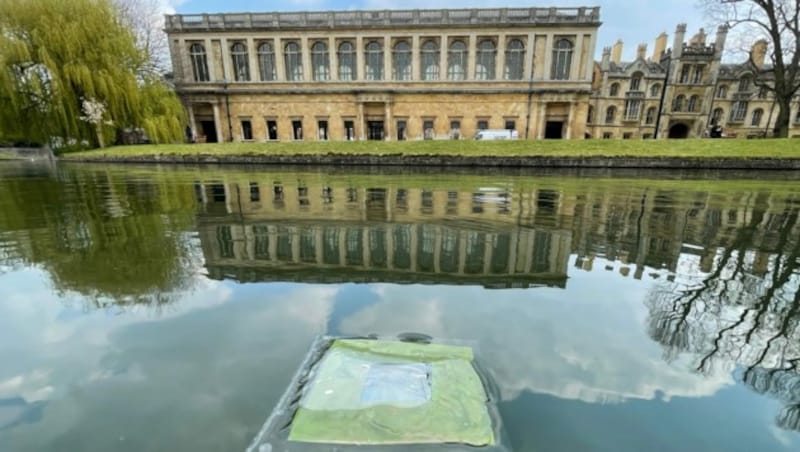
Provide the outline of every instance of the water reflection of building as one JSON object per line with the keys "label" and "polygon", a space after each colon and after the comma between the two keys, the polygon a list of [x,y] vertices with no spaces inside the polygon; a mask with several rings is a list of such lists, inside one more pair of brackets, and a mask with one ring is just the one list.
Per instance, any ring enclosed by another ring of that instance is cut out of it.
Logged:
{"label": "water reflection of building", "polygon": [[203,206],[199,228],[209,274],[214,278],[232,277],[243,281],[287,280],[323,282],[375,282],[479,284],[489,287],[525,287],[538,284],[561,286],[565,285],[567,264],[571,246],[571,235],[568,230],[522,224],[520,219],[532,215],[512,215],[513,194],[501,189],[452,190],[388,187],[369,188],[337,185],[298,183],[197,183],[197,196]]}

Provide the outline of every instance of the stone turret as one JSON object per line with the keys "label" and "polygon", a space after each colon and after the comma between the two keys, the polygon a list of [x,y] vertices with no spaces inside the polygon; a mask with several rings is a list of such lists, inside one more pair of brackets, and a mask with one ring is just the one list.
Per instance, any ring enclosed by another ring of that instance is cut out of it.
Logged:
{"label": "stone turret", "polygon": [[684,42],[686,30],[686,25],[687,24],[683,23],[678,25],[676,29],[675,34],[673,41],[672,56],[674,58],[679,58],[682,54],[682,50]]}
{"label": "stone turret", "polygon": [[637,46],[637,54],[636,58],[638,59],[645,60],[647,57],[647,43],[643,43]]}
{"label": "stone turret", "polygon": [[728,25],[722,25],[718,27],[715,43],[715,48],[718,55],[720,55],[724,50],[727,35],[728,31]]}
{"label": "stone turret", "polygon": [[662,55],[665,51],[667,46],[668,36],[664,31],[656,37],[652,58],[652,60],[656,62],[660,61]]}
{"label": "stone turret", "polygon": [[611,57],[611,61],[618,64],[622,61],[623,41],[619,40],[612,46]]}
{"label": "stone turret", "polygon": [[611,47],[604,47],[602,52],[601,69],[601,70],[606,71],[610,70],[611,52]]}
{"label": "stone turret", "polygon": [[764,39],[758,39],[753,45],[751,49],[750,54],[753,64],[760,70],[764,65],[768,48],[768,42]]}

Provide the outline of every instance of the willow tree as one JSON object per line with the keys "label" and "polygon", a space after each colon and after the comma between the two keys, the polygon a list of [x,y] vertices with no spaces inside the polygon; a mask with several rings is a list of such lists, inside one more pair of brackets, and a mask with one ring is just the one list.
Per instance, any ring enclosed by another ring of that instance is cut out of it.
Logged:
{"label": "willow tree", "polygon": [[58,144],[84,143],[99,147],[124,129],[142,129],[154,142],[175,141],[182,137],[183,113],[177,98],[156,76],[142,76],[139,69],[147,63],[148,55],[137,48],[133,33],[124,24],[111,0],[0,0],[0,140]]}

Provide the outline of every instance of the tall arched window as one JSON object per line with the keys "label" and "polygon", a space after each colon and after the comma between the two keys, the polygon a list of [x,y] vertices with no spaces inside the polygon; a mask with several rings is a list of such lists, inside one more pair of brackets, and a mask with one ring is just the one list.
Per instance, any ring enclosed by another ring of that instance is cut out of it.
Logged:
{"label": "tall arched window", "polygon": [[383,59],[384,57],[382,44],[376,41],[370,41],[365,48],[365,79],[374,81],[383,79]]}
{"label": "tall arched window", "polygon": [[631,78],[630,85],[630,91],[639,91],[641,86],[641,82],[644,75],[640,72],[635,72]]}
{"label": "tall arched window", "polygon": [[616,112],[616,107],[614,106],[609,106],[606,111],[605,123],[608,124],[613,124],[615,120]]}
{"label": "tall arched window", "polygon": [[204,46],[198,42],[191,45],[189,50],[193,71],[195,81],[201,82],[210,80],[208,68],[206,52]]}
{"label": "tall arched window", "polygon": [[689,99],[688,101],[687,110],[689,112],[696,112],[699,108],[699,97],[696,95],[692,95]]}
{"label": "tall arched window", "polygon": [[587,123],[591,124],[592,123],[594,122],[594,107],[590,105],[588,108],[587,117]]}
{"label": "tall arched window", "polygon": [[710,119],[711,125],[719,125],[721,120],[724,116],[724,112],[722,108],[715,108],[712,113],[711,120]]}
{"label": "tall arched window", "polygon": [[437,80],[439,79],[439,46],[434,40],[426,40],[421,47],[421,64],[420,68],[421,74],[421,79],[426,81]]}
{"label": "tall arched window", "polygon": [[800,105],[798,105],[795,115],[794,122],[800,124]]}
{"label": "tall arched window", "polygon": [[524,77],[524,60],[525,52],[524,45],[520,39],[512,39],[507,45],[505,55],[505,64],[504,77],[508,80],[522,80]]}
{"label": "tall arched window", "polygon": [[612,83],[609,88],[609,96],[614,97],[619,95],[619,90],[620,86],[619,83]]}
{"label": "tall arched window", "polygon": [[496,48],[493,41],[487,39],[479,42],[476,55],[476,71],[475,78],[478,80],[494,80],[495,76],[496,52]]}
{"label": "tall arched window", "polygon": [[450,45],[448,51],[448,80],[463,80],[466,78],[467,62],[467,48],[463,41],[455,40]]}
{"label": "tall arched window", "polygon": [[648,124],[652,124],[654,123],[657,110],[656,107],[649,107],[646,112],[645,123]]}
{"label": "tall arched window", "polygon": [[312,76],[314,81],[326,81],[330,79],[330,64],[327,44],[320,41],[314,43],[311,48],[311,54]]}
{"label": "tall arched window", "polygon": [[393,49],[392,59],[393,61],[393,79],[395,80],[406,81],[411,80],[411,46],[405,41],[401,41],[396,43]]}
{"label": "tall arched window", "polygon": [[751,125],[751,126],[755,127],[759,127],[760,126],[763,115],[763,110],[759,108],[760,109],[755,109],[752,114]]}
{"label": "tall arched window", "polygon": [[351,81],[356,79],[356,73],[355,48],[351,42],[342,42],[338,48],[338,79],[344,81]]}
{"label": "tall arched window", "polygon": [[285,70],[286,74],[286,80],[291,81],[302,81],[304,77],[302,63],[302,56],[300,46],[295,42],[291,42],[286,44],[284,51]]}
{"label": "tall arched window", "polygon": [[751,87],[752,79],[753,78],[749,75],[745,75],[740,78],[738,87],[738,91],[741,92],[749,92]]}
{"label": "tall arched window", "polygon": [[651,86],[650,91],[650,97],[656,97],[660,96],[661,90],[661,85],[659,84],[655,84]]}
{"label": "tall arched window", "polygon": [[260,77],[262,81],[274,81],[276,78],[276,71],[274,50],[272,44],[265,42],[259,45],[257,49]]}
{"label": "tall arched window", "polygon": [[553,51],[552,65],[551,70],[551,79],[556,80],[569,80],[573,51],[573,46],[572,42],[566,39],[559,39],[555,44]]}
{"label": "tall arched window", "polygon": [[674,112],[679,112],[683,111],[685,99],[685,96],[681,94],[676,97],[673,101],[672,110]]}
{"label": "tall arched window", "polygon": [[716,96],[717,98],[722,99],[727,99],[728,87],[727,85],[720,85],[717,89]]}
{"label": "tall arched window", "polygon": [[233,67],[234,81],[249,81],[250,77],[249,72],[249,60],[247,47],[244,43],[238,42],[231,45],[231,56]]}

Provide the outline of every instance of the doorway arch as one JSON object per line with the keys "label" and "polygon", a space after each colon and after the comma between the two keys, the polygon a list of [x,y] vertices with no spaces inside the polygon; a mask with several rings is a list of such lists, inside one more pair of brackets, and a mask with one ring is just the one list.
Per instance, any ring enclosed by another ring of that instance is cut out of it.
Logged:
{"label": "doorway arch", "polygon": [[670,127],[669,131],[668,138],[673,139],[683,139],[688,138],[689,132],[689,128],[686,124],[682,123],[676,123]]}

